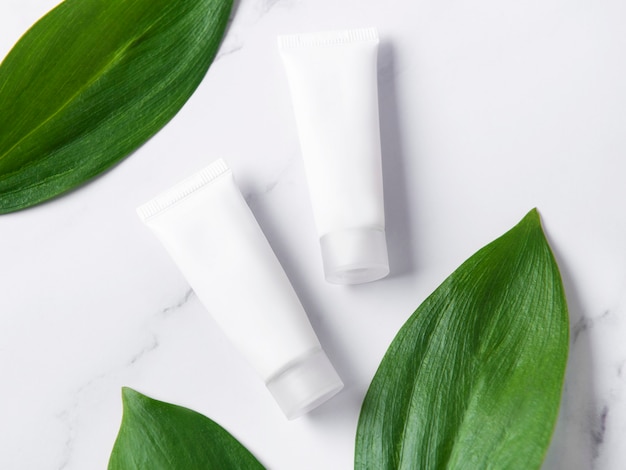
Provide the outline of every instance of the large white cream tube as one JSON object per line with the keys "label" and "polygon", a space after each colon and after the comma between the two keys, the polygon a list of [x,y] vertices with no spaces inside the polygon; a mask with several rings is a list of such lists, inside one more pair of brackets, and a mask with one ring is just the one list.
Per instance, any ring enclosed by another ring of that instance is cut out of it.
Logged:
{"label": "large white cream tube", "polygon": [[279,36],[278,43],[288,78],[310,196],[320,243],[326,279],[331,283],[352,284],[372,281],[387,276],[389,270],[385,231],[381,153],[378,107],[377,70],[378,33],[374,28]]}
{"label": "large white cream tube", "polygon": [[257,371],[288,418],[292,419],[311,410],[338,392],[343,384],[323,351],[304,310],[286,275],[234,181],[232,173],[223,160],[219,160],[138,208],[138,214],[145,224],[154,231],[186,278],[202,303],[213,316],[222,329]]}

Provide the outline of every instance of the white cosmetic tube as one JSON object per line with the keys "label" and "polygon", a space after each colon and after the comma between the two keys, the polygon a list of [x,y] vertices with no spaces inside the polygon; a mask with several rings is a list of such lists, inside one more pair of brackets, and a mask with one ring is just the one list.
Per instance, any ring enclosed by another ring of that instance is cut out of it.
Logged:
{"label": "white cosmetic tube", "polygon": [[213,316],[224,332],[254,367],[288,418],[293,419],[313,409],[337,393],[344,386],[322,349],[305,312],[286,275],[234,181],[232,173],[223,160],[218,160],[203,170],[180,183],[137,209],[139,216],[161,241],[203,304]]}
{"label": "white cosmetic tube", "polygon": [[287,74],[314,216],[320,242],[326,281],[342,284],[364,283],[385,277],[389,272],[385,230],[377,81],[377,54],[379,41],[376,28],[279,36],[278,45]]}

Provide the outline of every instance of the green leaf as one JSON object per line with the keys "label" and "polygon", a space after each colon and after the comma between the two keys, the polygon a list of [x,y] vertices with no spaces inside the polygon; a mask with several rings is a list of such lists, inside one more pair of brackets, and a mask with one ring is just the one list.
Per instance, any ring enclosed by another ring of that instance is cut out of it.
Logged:
{"label": "green leaf", "polygon": [[225,430],[212,420],[190,409],[152,399],[129,388],[124,388],[122,393],[124,410],[121,427],[112,452],[108,466],[108,470],[248,470],[262,469],[264,468],[253,455]]}
{"label": "green leaf", "polygon": [[567,357],[569,328],[566,302],[558,267],[543,233],[538,213],[534,209],[517,226],[473,255],[432,293],[402,327],[383,359],[364,400],[357,430],[355,469],[531,469],[540,467],[551,438],[558,412]]}
{"label": "green leaf", "polygon": [[18,42],[0,65],[0,214],[28,207],[63,193],[87,181],[126,157],[164,126],[180,109],[198,86],[216,54],[225,30],[233,0],[66,0],[38,21]]}

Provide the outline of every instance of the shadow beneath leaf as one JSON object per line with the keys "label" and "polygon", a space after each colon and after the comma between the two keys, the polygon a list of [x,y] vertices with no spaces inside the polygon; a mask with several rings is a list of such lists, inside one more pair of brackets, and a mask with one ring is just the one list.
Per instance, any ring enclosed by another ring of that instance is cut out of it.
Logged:
{"label": "shadow beneath leaf", "polygon": [[555,430],[542,469],[547,470],[588,470],[592,468],[597,454],[597,447],[594,443],[593,429],[591,425],[597,399],[593,383],[593,365],[592,346],[588,330],[589,324],[578,295],[576,287],[566,261],[551,244],[560,270],[568,304],[570,324],[570,347],[560,411]]}

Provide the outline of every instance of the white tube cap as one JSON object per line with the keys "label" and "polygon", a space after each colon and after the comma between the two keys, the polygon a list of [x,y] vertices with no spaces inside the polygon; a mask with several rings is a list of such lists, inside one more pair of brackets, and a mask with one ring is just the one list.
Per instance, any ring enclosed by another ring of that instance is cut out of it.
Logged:
{"label": "white tube cap", "polygon": [[331,283],[340,284],[359,284],[381,279],[389,274],[389,266],[386,241],[384,230],[369,228],[356,228],[332,232],[321,237],[320,242],[326,280]]}
{"label": "white tube cap", "polygon": [[326,401],[339,392],[343,387],[343,383],[330,362],[324,351],[320,349],[302,360],[292,365],[266,383],[267,387],[288,419],[294,419],[312,410]]}

